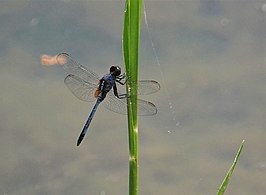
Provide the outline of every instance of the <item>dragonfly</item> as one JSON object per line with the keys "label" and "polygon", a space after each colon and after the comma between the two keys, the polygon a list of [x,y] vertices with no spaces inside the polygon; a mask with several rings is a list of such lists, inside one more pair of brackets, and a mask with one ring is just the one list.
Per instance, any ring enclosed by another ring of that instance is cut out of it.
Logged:
{"label": "dragonfly", "polygon": [[[65,53],[61,53],[57,55],[57,60],[58,64],[62,65],[65,70],[68,74],[64,80],[64,82],[70,91],[79,99],[83,101],[90,102],[96,101],[79,136],[77,142],[78,147],[86,135],[93,117],[101,102],[107,109],[120,114],[127,114],[127,94],[119,92],[117,85],[121,86],[127,83],[126,74],[121,74],[121,68],[118,66],[112,65],[109,70],[109,73],[100,78],[96,73],[86,67],[82,65],[72,58],[69,54]],[[160,85],[157,81],[153,80],[140,80],[136,83],[138,86],[138,95],[146,95],[151,94],[156,92],[160,90]],[[158,112],[156,106],[152,103],[146,100],[138,99],[138,115],[143,116],[149,116],[154,115]]]}

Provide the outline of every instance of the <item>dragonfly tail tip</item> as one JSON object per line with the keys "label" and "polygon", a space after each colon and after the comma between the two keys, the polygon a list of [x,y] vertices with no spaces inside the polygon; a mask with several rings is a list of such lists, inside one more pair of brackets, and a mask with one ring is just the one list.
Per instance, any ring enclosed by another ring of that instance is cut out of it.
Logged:
{"label": "dragonfly tail tip", "polygon": [[77,146],[79,146],[83,139],[85,135],[86,134],[81,134],[78,139],[77,142]]}
{"label": "dragonfly tail tip", "polygon": [[79,146],[82,140],[78,139],[77,144],[77,146]]}

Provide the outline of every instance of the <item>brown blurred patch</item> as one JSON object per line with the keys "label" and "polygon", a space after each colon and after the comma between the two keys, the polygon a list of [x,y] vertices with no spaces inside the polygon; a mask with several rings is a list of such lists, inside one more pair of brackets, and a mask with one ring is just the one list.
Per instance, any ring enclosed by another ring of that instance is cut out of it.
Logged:
{"label": "brown blurred patch", "polygon": [[58,56],[59,55],[52,56],[44,54],[44,55],[41,56],[41,64],[45,66],[60,65],[64,65],[66,63],[66,59],[62,55]]}

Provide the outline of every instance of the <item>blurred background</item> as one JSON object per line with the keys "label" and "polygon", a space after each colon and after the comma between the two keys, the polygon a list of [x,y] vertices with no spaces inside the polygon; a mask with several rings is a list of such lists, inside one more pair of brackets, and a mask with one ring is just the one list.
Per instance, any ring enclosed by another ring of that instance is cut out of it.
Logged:
{"label": "blurred background", "polygon": [[[140,79],[154,79],[161,83],[161,90],[157,93],[142,98],[153,102],[159,108],[156,116],[139,118],[139,194],[159,195],[164,194],[215,194],[226,173],[231,165],[242,139],[246,141],[241,155],[228,187],[226,194],[252,195],[263,195],[266,191],[266,53],[266,2],[262,0],[191,0],[159,1],[145,0],[148,28],[143,16],[141,35],[139,74]],[[86,194],[99,195],[128,195],[128,150],[127,117],[112,112],[100,106],[93,120],[89,131],[80,147],[76,147],[76,140],[94,104],[83,102],[72,95],[63,82],[66,72],[59,66],[46,67],[41,65],[40,56],[44,54],[55,55],[61,52],[68,52],[81,63],[101,75],[107,73],[111,64],[116,64],[123,67],[122,44],[124,1],[120,0],[99,1],[81,0],[12,0],[0,2],[0,111],[0,156],[0,194],[41,195],[55,194],[60,195]]]}

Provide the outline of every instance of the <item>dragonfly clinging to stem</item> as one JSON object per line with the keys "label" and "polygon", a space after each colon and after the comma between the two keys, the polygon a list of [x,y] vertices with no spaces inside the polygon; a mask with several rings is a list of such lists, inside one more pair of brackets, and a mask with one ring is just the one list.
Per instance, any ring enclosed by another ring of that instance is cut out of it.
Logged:
{"label": "dragonfly clinging to stem", "polygon": [[[108,109],[114,112],[122,114],[127,114],[127,95],[119,92],[116,84],[123,85],[127,82],[125,73],[121,75],[121,70],[119,66],[111,66],[108,74],[105,75],[100,79],[97,74],[75,61],[68,53],[62,53],[57,56],[57,63],[63,65],[63,67],[69,74],[64,81],[66,85],[75,96],[79,99],[85,101],[91,102],[97,100],[83,128],[77,141],[77,146],[79,146],[88,130],[89,126],[94,115],[100,103],[103,102],[103,105]],[[157,92],[160,88],[159,82],[152,80],[141,80],[137,82],[138,86],[138,94],[145,95]],[[152,103],[144,100],[138,99],[138,115],[144,115],[148,116],[156,114],[157,110],[156,106]]]}

